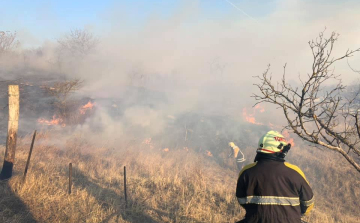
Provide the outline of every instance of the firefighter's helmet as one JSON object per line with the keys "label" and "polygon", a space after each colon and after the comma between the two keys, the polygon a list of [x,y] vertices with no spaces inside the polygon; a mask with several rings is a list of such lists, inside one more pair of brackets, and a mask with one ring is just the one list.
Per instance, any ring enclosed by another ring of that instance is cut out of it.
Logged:
{"label": "firefighter's helmet", "polygon": [[289,145],[286,141],[283,135],[276,131],[270,131],[261,137],[258,143],[258,147],[257,152],[259,153],[263,153],[270,154],[282,152],[285,146]]}

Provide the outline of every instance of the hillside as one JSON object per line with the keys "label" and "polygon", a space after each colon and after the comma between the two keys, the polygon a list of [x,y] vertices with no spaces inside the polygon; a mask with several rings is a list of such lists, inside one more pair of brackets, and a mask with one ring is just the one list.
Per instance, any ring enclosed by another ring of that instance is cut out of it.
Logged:
{"label": "hillside", "polygon": [[[22,185],[21,180],[30,143],[30,136],[19,139],[14,177],[10,181],[0,183],[0,222],[146,222],[234,222],[242,217],[243,213],[234,196],[237,173],[232,159],[225,158],[222,165],[213,157],[198,153],[190,148],[177,150],[170,148],[168,152],[145,141],[120,141],[116,148],[101,147],[90,143],[86,137],[79,135],[74,135],[62,144],[57,144],[58,134],[54,131],[39,134],[36,141],[30,168],[26,182]],[[342,222],[352,223],[360,221],[360,215],[358,211],[360,191],[360,176],[347,164],[340,165],[341,158],[334,154],[310,148],[300,148],[296,146],[290,152],[288,160],[303,169],[314,190],[316,198],[316,208],[306,220],[313,223],[324,222]],[[126,209],[123,191],[123,166],[127,166],[128,206]],[[74,167],[72,194],[68,195],[68,162],[73,162]],[[244,151],[250,163],[254,155],[254,148],[246,148]],[[3,159],[4,147],[1,147],[0,159]],[[227,150],[219,154],[225,157]]]}
{"label": "hillside", "polygon": [[[123,223],[127,222],[202,223],[223,223],[240,221],[245,214],[235,195],[239,172],[230,146],[234,142],[245,156],[245,165],[253,162],[260,137],[271,130],[280,132],[292,147],[285,161],[301,167],[315,193],[315,207],[309,216],[304,217],[304,223],[360,223],[360,25],[360,1],[306,1],[302,0],[246,1],[235,0],[199,1],[160,0],[144,1],[35,1],[14,0],[1,4],[0,27],[0,167],[2,171],[0,185],[0,223]],[[23,176],[34,131],[37,135],[26,181]],[[69,188],[69,171],[72,165],[72,184]]]}

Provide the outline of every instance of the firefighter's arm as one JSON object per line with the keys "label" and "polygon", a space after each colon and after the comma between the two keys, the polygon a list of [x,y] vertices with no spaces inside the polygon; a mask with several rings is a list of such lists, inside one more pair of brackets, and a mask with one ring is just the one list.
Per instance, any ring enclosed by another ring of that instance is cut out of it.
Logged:
{"label": "firefighter's arm", "polygon": [[300,174],[299,178],[300,178],[299,193],[301,212],[302,215],[308,215],[313,208],[314,206],[314,201],[315,201],[313,192],[308,181],[307,180],[303,172],[299,169],[298,170],[299,175]]}
{"label": "firefighter's arm", "polygon": [[308,215],[312,209],[314,205],[314,197],[313,192],[309,184],[305,179],[300,188],[299,194],[300,196],[300,201],[301,213],[304,215]]}
{"label": "firefighter's arm", "polygon": [[245,183],[245,174],[241,172],[238,179],[237,183],[236,192],[236,196],[240,205],[245,208],[245,203],[243,202],[242,201],[245,196],[246,198],[247,185]]}
{"label": "firefighter's arm", "polygon": [[254,162],[256,163],[249,164],[244,167],[239,174],[239,179],[238,177],[236,192],[236,196],[240,205],[245,208],[246,204],[246,198],[248,195],[248,189],[249,177],[246,171],[246,170],[251,168],[255,166],[258,163]]}
{"label": "firefighter's arm", "polygon": [[296,166],[286,162],[284,164],[288,167],[296,171],[299,174],[294,178],[294,182],[297,186],[300,201],[301,213],[303,215],[307,215],[312,209],[314,205],[314,195],[309,183],[306,178],[305,175],[300,168]]}

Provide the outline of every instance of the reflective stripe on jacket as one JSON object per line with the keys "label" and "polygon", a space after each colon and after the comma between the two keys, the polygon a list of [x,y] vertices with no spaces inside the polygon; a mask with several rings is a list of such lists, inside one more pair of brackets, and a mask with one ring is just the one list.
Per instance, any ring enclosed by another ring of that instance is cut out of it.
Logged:
{"label": "reflective stripe on jacket", "polygon": [[236,191],[236,195],[240,204],[246,209],[245,222],[254,223],[264,222],[269,223],[292,223],[301,222],[301,216],[310,212],[314,204],[313,192],[302,171],[297,166],[281,161],[263,158],[256,162],[248,165],[243,168],[239,175]]}

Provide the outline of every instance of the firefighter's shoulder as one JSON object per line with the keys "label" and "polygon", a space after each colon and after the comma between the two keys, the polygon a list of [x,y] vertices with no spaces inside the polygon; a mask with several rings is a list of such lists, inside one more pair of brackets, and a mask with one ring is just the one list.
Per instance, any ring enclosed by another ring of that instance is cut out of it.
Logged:
{"label": "firefighter's shoulder", "polygon": [[249,164],[243,167],[239,174],[239,176],[245,171],[255,166],[256,166],[257,162],[255,162],[250,164]]}
{"label": "firefighter's shoulder", "polygon": [[285,166],[297,172],[301,177],[305,179],[306,182],[308,182],[305,176],[305,175],[301,169],[297,166],[287,162],[284,162]]}

